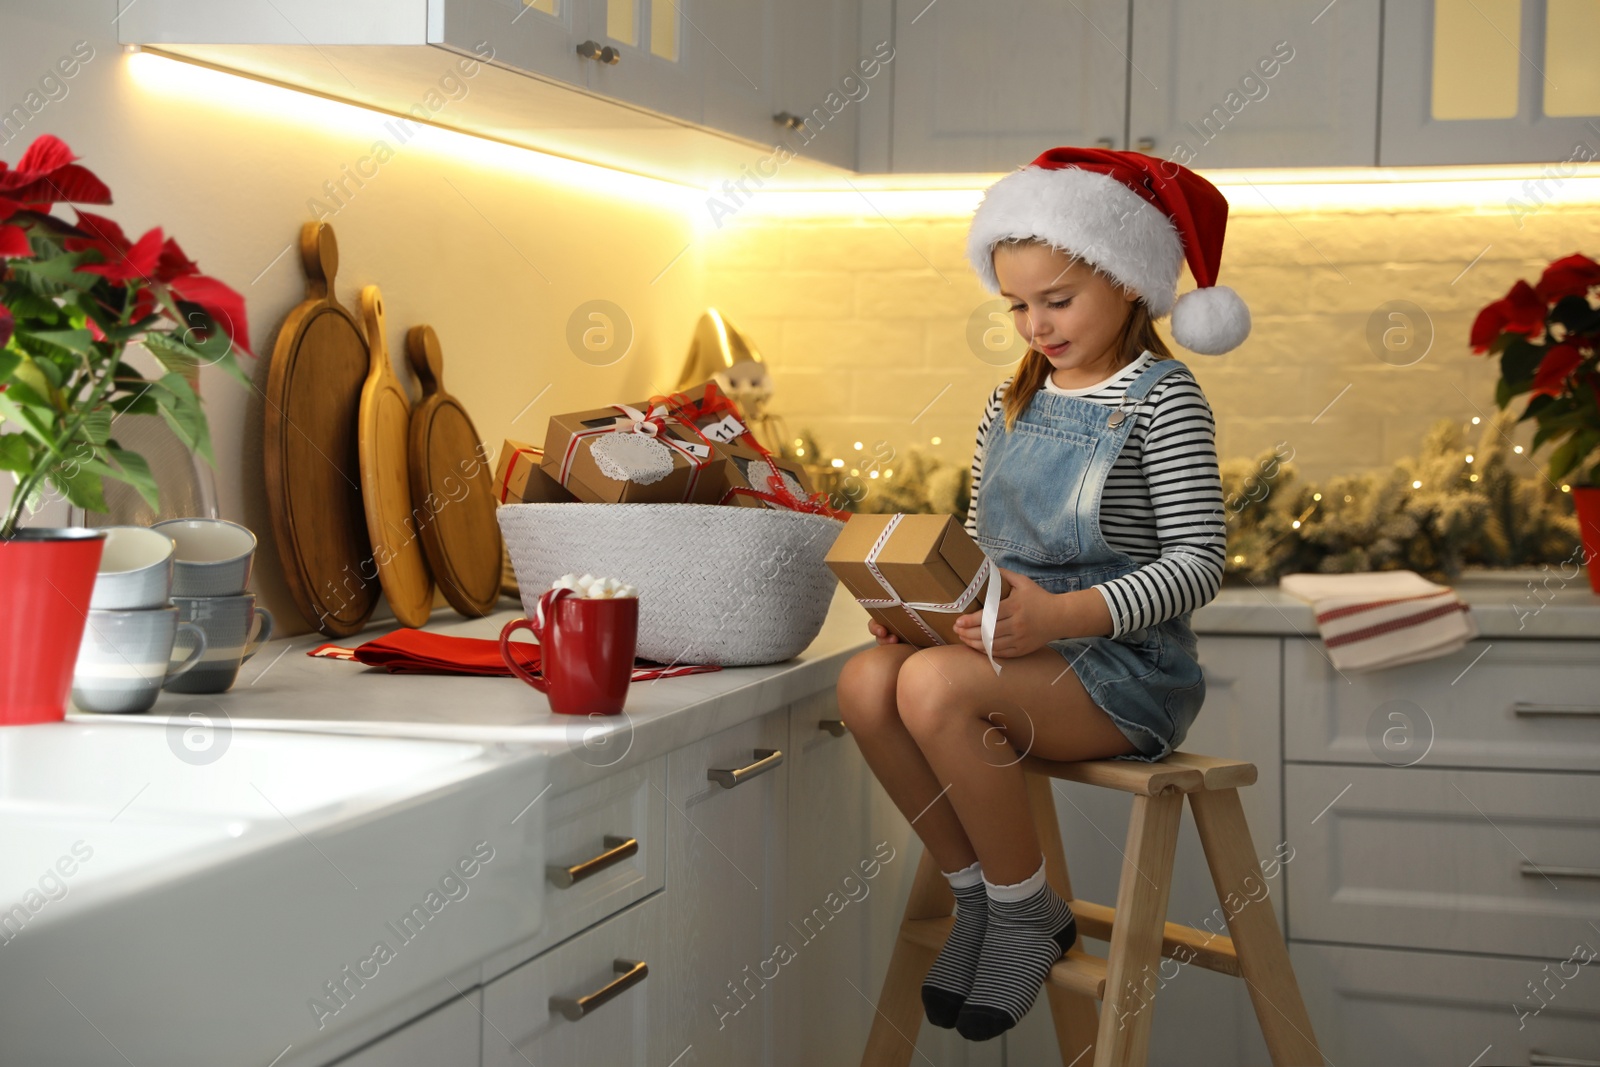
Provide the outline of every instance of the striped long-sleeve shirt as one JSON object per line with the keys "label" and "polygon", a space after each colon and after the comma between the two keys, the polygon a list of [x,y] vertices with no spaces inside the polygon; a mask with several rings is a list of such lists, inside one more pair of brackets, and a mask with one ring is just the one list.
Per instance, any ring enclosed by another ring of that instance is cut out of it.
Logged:
{"label": "striped long-sleeve shirt", "polygon": [[[1217,596],[1224,572],[1226,535],[1212,411],[1198,383],[1186,367],[1166,375],[1134,409],[1136,422],[1106,481],[1101,508],[1101,530],[1108,545],[1131,556],[1141,566],[1122,577],[1095,586],[1107,602],[1113,622],[1112,637],[1161,622],[1201,606]],[[1156,359],[1149,351],[1109,379],[1083,389],[1061,389],[1047,378],[1045,388],[1115,408],[1135,377]],[[978,431],[966,528],[974,535],[986,442],[991,425],[998,419],[1003,429],[1002,400],[1011,378],[1006,379],[990,395]]]}

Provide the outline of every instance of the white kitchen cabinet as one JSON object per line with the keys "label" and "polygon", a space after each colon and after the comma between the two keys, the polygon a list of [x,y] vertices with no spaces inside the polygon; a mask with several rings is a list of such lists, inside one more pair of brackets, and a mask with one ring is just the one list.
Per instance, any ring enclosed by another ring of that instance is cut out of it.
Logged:
{"label": "white kitchen cabinet", "polygon": [[[1578,1067],[1600,1063],[1600,981],[1582,960],[1600,950],[1600,936],[1580,923],[1558,956],[1540,961],[1298,943],[1291,945],[1291,961],[1326,1061],[1341,1065],[1407,1065],[1411,1067],[1462,1067],[1467,1064]],[[1572,961],[1572,951],[1581,944],[1584,951]]]}
{"label": "white kitchen cabinet", "polygon": [[1243,0],[1197,4],[1171,0],[1133,0],[1128,107],[1128,147],[1193,168],[1304,166],[1372,166],[1376,163],[1379,41],[1381,24],[1379,0],[1344,0],[1321,11],[1306,6]]}
{"label": "white kitchen cabinet", "polygon": [[1574,934],[1600,927],[1600,775],[1441,769],[1289,765],[1286,816],[1298,858],[1289,867],[1291,929],[1295,937],[1321,941],[1548,958],[1567,952]]}
{"label": "white kitchen cabinet", "polygon": [[[861,111],[873,94],[886,99],[891,77],[873,47],[881,42],[887,54],[887,36],[868,42],[860,33],[861,0],[817,0],[811,4],[777,4],[776,93],[758,140],[789,145],[798,154],[851,170],[857,169]],[[783,112],[806,121],[806,131],[786,132],[773,118]]]}
{"label": "white kitchen cabinet", "polygon": [[[788,782],[788,713],[781,710],[722,731],[668,754],[667,875],[660,925],[664,1010],[652,1033],[653,1064],[670,1064],[693,1045],[679,1067],[701,1064],[773,1065],[780,1001],[797,994],[801,980],[794,970],[801,948],[794,933],[783,929]],[[727,786],[710,779],[710,771],[735,785]]]}
{"label": "white kitchen cabinet", "polygon": [[615,49],[615,63],[606,58],[586,59],[588,89],[607,98],[693,123],[702,123],[705,111],[703,72],[716,54],[709,42],[720,33],[716,18],[707,18],[699,4],[690,4],[685,0],[555,0],[564,3],[582,3],[588,5],[589,38],[601,46]]}
{"label": "white kitchen cabinet", "polygon": [[1539,770],[1600,771],[1600,701],[1595,684],[1600,675],[1600,642],[1505,639],[1472,641],[1450,656],[1375,672],[1340,675],[1317,647],[1305,642],[1289,642],[1285,650],[1286,757],[1290,760],[1400,766],[1456,766]]}
{"label": "white kitchen cabinet", "polygon": [[[1547,176],[1553,180],[1572,176],[1575,164],[1594,160],[1600,149],[1593,123],[1600,114],[1600,65],[1594,60],[1593,43],[1600,30],[1600,9],[1584,0],[1419,0],[1385,4],[1380,146],[1377,160],[1382,165],[1538,162],[1568,165]],[[1528,192],[1526,206],[1530,211],[1543,202],[1543,191]]]}
{"label": "white kitchen cabinet", "polygon": [[[1252,761],[1258,766],[1258,782],[1239,792],[1273,906],[1283,925],[1286,870],[1303,861],[1282,847],[1280,728],[1280,639],[1201,634],[1198,648],[1207,688],[1205,704],[1181,747],[1185,751]],[[1177,974],[1158,989],[1149,1061],[1153,1064],[1181,1063],[1195,1067],[1233,1067],[1270,1063],[1244,982],[1235,978],[1168,962],[1162,976]],[[1074,894],[1083,899],[1114,906],[1131,806],[1128,793],[1055,780],[1056,805]],[[1167,920],[1226,935],[1226,926],[1187,803],[1180,828]],[[1031,1064],[1059,1061],[1046,998],[1042,994],[1029,1015],[1007,1036],[1009,1061]],[[1107,945],[1091,940],[1088,951],[1105,956]]]}
{"label": "white kitchen cabinet", "polygon": [[[483,987],[483,1067],[587,1067],[659,1067],[669,1061],[652,1052],[653,1041],[671,1009],[661,985],[672,969],[663,965],[660,931],[665,907],[660,893],[632,906]],[[457,1067],[452,1061],[441,1060],[438,1067]]]}
{"label": "white kitchen cabinet", "polygon": [[465,54],[475,54],[485,41],[492,47],[496,63],[578,87],[587,86],[596,62],[578,55],[577,46],[604,28],[594,0],[453,0],[433,0],[428,42],[443,44]]}
{"label": "white kitchen cabinet", "polygon": [[[698,53],[696,62],[704,93],[703,120],[705,125],[760,143],[773,143],[779,130],[774,120],[778,66],[776,61],[778,4],[763,0],[699,0],[693,9],[695,18],[687,30]],[[822,62],[824,57],[811,57],[811,62]]]}
{"label": "white kitchen cabinet", "polygon": [[475,989],[337,1062],[337,1067],[467,1067],[481,1063],[482,991]]}
{"label": "white kitchen cabinet", "polygon": [[913,1],[894,4],[892,172],[1004,172],[1029,162],[1044,149],[1062,144],[1122,147],[1126,112],[1126,49],[1130,0],[1085,0],[1065,5],[1053,0],[991,0],[985,4]]}

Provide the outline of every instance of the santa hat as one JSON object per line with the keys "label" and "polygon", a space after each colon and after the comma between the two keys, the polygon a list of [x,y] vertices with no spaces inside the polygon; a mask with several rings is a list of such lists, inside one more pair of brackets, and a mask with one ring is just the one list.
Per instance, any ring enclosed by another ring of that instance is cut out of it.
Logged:
{"label": "santa hat", "polygon": [[[1216,186],[1183,166],[1135,152],[1057,146],[989,187],[972,220],[966,254],[989,292],[1000,292],[991,257],[995,244],[1009,237],[1034,237],[1082,259],[1139,295],[1156,318],[1172,313],[1171,332],[1178,344],[1200,354],[1219,355],[1240,345],[1251,331],[1248,307],[1230,287],[1216,285],[1227,219],[1228,203]],[[1198,288],[1176,297],[1178,276],[1186,259]]]}

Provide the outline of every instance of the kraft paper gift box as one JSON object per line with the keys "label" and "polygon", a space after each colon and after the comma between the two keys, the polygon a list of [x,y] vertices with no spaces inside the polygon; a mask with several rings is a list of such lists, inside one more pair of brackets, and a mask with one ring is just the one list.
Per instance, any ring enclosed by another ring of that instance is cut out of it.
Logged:
{"label": "kraft paper gift box", "polygon": [[[903,640],[917,647],[959,643],[953,626],[959,616],[981,610],[989,581],[999,581],[1002,598],[1010,590],[1002,575],[989,573],[971,589],[986,561],[985,554],[954,516],[931,514],[853,514],[824,559],[828,566],[872,616]],[[933,605],[949,605],[959,600],[967,593],[965,605],[956,610],[934,610]],[[892,591],[886,589],[872,572],[873,565]],[[917,624],[918,616],[928,629]]]}
{"label": "kraft paper gift box", "polygon": [[[754,507],[779,507],[761,498],[743,493],[731,493],[735,487],[769,492],[766,474],[769,459],[756,449],[748,445],[734,443],[720,446],[725,462],[723,469],[724,487],[719,499],[722,503],[733,506]],[[772,455],[771,462],[784,477],[785,485],[802,501],[813,492],[812,483],[804,467],[797,461]]]}
{"label": "kraft paper gift box", "polygon": [[[617,420],[628,423],[630,417],[619,405],[554,416],[549,421],[541,466],[543,471],[582,501],[594,503],[642,502],[663,503],[679,502],[716,503],[723,481],[721,453],[671,416],[664,417],[654,438],[619,426]],[[634,478],[626,470],[657,463],[657,471]],[[644,411],[643,405],[632,405],[637,410]]]}
{"label": "kraft paper gift box", "polygon": [[720,407],[725,403],[732,410],[706,414],[692,413],[689,420],[707,437],[719,443],[730,443],[742,440],[749,431],[746,417],[736,402],[726,396],[713,380],[674,392],[673,397],[686,397],[696,411],[708,403],[708,392],[713,405]]}
{"label": "kraft paper gift box", "polygon": [[543,448],[512,439],[505,439],[499,454],[494,482],[497,502],[501,504],[574,502],[577,498],[541,468]]}

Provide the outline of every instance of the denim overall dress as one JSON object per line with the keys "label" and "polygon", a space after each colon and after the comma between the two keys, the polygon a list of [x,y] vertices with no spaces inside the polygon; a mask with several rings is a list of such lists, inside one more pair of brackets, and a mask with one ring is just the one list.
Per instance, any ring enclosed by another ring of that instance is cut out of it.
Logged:
{"label": "denim overall dress", "polygon": [[[1135,423],[1136,406],[1162,377],[1184,366],[1180,361],[1162,358],[1135,377],[1118,408],[1039,388],[1010,431],[998,415],[988,430],[976,515],[977,541],[996,565],[1021,573],[1052,593],[1082,590],[1135,571],[1141,564],[1105,542],[1099,518],[1105,482]],[[1204,701],[1205,684],[1197,658],[1197,639],[1189,624],[1191,611],[1120,636],[1065,638],[1050,642],[1081,680],[1094,702],[1107,712],[1138,753],[1117,758],[1151,761],[1161,759],[1180,745]]]}

